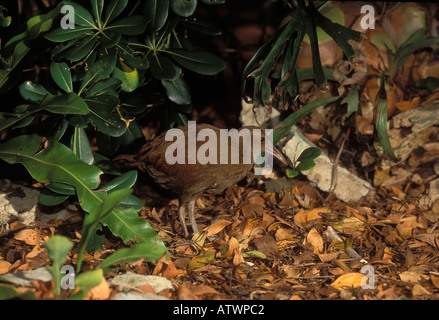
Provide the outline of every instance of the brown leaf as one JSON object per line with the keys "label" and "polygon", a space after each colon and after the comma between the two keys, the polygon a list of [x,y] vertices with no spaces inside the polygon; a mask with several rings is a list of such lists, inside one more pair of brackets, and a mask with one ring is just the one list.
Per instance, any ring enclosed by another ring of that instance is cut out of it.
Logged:
{"label": "brown leaf", "polygon": [[319,234],[315,228],[312,228],[310,232],[308,233],[307,237],[307,241],[312,244],[312,245],[314,249],[314,253],[318,254],[319,253],[323,252],[323,250],[324,244],[323,239],[320,234]]}
{"label": "brown leaf", "polygon": [[406,271],[401,273],[400,272],[399,276],[402,281],[412,283],[419,283],[422,279],[422,275],[416,272]]}
{"label": "brown leaf", "polygon": [[271,235],[267,234],[263,236],[255,239],[254,238],[254,243],[258,250],[265,254],[268,258],[271,258],[278,255],[278,250],[276,241],[275,241]]}
{"label": "brown leaf", "polygon": [[332,286],[338,289],[341,289],[347,287],[352,288],[360,287],[362,283],[362,279],[365,277],[364,274],[360,273],[347,273],[337,278],[331,285]]}
{"label": "brown leaf", "polygon": [[36,229],[24,229],[14,234],[14,239],[21,241],[29,245],[35,245],[39,244],[39,235]]}
{"label": "brown leaf", "polygon": [[177,292],[178,300],[199,300],[191,291],[188,286],[187,286],[183,284],[178,287]]}

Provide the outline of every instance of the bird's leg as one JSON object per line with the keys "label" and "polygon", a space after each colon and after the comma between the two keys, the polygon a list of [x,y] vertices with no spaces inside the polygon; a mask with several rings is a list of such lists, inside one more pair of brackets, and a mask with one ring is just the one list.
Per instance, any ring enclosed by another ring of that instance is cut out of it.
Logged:
{"label": "bird's leg", "polygon": [[191,224],[193,231],[194,234],[198,233],[198,229],[194,215],[194,210],[195,200],[196,199],[192,200],[188,203],[188,213]]}
{"label": "bird's leg", "polygon": [[186,213],[186,204],[182,203],[179,208],[178,213],[180,220],[180,222],[183,228],[185,237],[188,237],[189,234],[187,229],[185,221]]}

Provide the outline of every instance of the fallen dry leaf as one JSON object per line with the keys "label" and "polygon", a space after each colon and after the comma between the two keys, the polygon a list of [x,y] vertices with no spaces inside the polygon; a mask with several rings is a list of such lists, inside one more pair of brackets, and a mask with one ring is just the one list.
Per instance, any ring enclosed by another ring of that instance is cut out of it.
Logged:
{"label": "fallen dry leaf", "polygon": [[307,241],[312,244],[312,245],[314,249],[314,253],[318,254],[319,253],[323,252],[324,244],[323,238],[321,236],[317,231],[315,228],[312,228],[308,234],[307,237]]}
{"label": "fallen dry leaf", "polygon": [[332,286],[338,289],[341,289],[346,287],[353,288],[360,287],[362,284],[363,278],[365,278],[365,275],[361,273],[347,273],[337,278],[331,285]]}
{"label": "fallen dry leaf", "polygon": [[416,272],[408,271],[407,271],[400,273],[399,276],[402,281],[412,283],[419,283],[422,279],[422,275]]}

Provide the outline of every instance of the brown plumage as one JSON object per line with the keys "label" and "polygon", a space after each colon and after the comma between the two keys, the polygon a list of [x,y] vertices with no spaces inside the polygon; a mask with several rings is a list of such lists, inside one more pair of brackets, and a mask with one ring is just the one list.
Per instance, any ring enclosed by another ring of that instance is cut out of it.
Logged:
{"label": "brown plumage", "polygon": [[[221,164],[220,153],[222,149],[220,145],[221,139],[219,128],[205,124],[197,124],[195,129],[197,137],[201,129],[209,129],[217,136],[216,143],[208,138],[203,141],[196,141],[196,153],[208,156],[212,156],[211,160],[216,159],[217,164],[211,163],[201,164],[197,156],[194,164],[187,163],[194,158],[187,156],[191,151],[188,146],[194,140],[188,141],[188,126],[179,128],[184,134],[184,138],[175,138],[170,141],[164,140],[168,131],[164,132],[153,140],[142,147],[136,155],[130,156],[122,155],[113,160],[122,167],[136,167],[146,172],[163,188],[169,190],[179,198],[179,208],[178,213],[186,238],[189,234],[185,222],[187,208],[193,232],[197,234],[198,228],[194,216],[194,206],[196,199],[206,192],[220,193],[229,187],[241,181],[251,170],[253,166],[252,162],[245,161],[244,150],[249,147],[242,143],[240,138],[239,159],[238,164],[232,164],[232,148],[227,143],[228,152],[227,160],[227,164]],[[184,150],[184,163],[169,164],[170,157],[178,155],[177,149],[181,147],[180,151]],[[273,155],[285,163],[285,160],[276,149],[273,149]],[[206,153],[207,141],[211,142],[210,146],[215,148]],[[215,149],[218,154],[211,155],[210,152]],[[204,149],[198,153],[199,148],[204,145]],[[166,150],[172,151],[167,155]],[[264,143],[261,148],[264,150]],[[250,131],[256,128],[252,127]],[[261,139],[264,140],[264,134]]]}

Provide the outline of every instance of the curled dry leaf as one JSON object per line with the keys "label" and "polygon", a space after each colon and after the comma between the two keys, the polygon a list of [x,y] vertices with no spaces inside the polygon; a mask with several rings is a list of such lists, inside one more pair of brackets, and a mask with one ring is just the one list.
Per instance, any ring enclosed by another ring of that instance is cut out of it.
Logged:
{"label": "curled dry leaf", "polygon": [[319,234],[315,228],[314,228],[308,233],[307,240],[310,244],[311,243],[314,249],[314,253],[318,254],[323,252],[324,244],[323,239],[320,234]]}
{"label": "curled dry leaf", "polygon": [[332,286],[338,289],[347,288],[345,287],[353,288],[361,287],[364,276],[364,274],[360,273],[348,273],[341,276],[334,281],[331,285]]}

